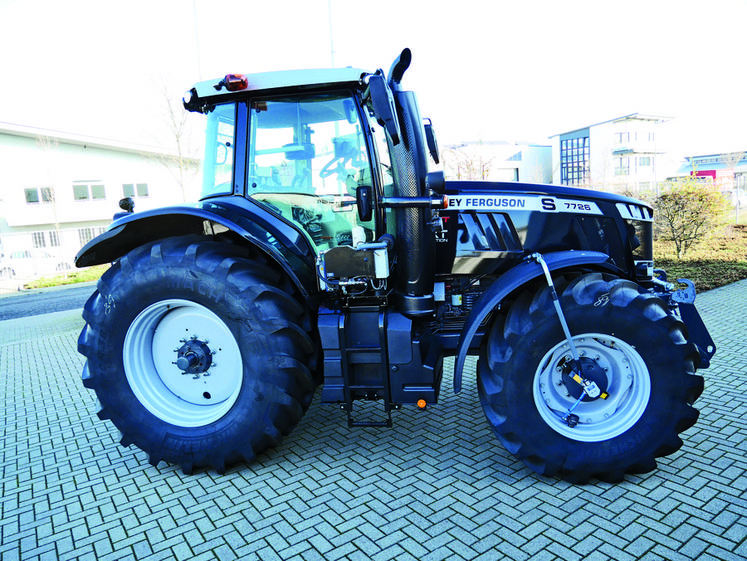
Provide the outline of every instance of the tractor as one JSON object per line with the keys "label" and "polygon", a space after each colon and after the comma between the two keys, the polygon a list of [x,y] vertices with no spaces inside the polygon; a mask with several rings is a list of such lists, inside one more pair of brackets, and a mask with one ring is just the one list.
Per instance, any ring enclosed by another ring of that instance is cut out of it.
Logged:
{"label": "tractor", "polygon": [[405,48],[387,73],[350,68],[234,74],[196,84],[184,95],[184,109],[203,115],[206,134],[199,201],[140,212],[124,212],[76,255],[77,267],[111,263],[85,306],[78,350],[86,357],[82,380],[100,401],[99,419],[111,421],[121,432],[121,445],[141,448],[154,466],[163,461],[178,465],[185,473],[212,468],[220,473],[277,445],[295,428],[314,399],[341,409],[350,427],[391,427],[392,413],[404,407],[425,409],[438,403],[445,368],[453,368],[453,391],[460,392],[464,375],[473,375],[487,422],[506,449],[539,474],[581,483],[594,479],[611,482],[656,469],[656,458],[676,452],[683,445],[679,434],[696,423],[699,412],[693,406],[705,384],[697,369],[707,367],[716,348],[694,305],[695,289],[690,280],[669,281],[653,262],[653,212],[651,206],[631,198],[582,188],[514,182],[452,181],[436,170],[440,154],[431,120],[422,118],[415,95],[401,84],[413,57]]}

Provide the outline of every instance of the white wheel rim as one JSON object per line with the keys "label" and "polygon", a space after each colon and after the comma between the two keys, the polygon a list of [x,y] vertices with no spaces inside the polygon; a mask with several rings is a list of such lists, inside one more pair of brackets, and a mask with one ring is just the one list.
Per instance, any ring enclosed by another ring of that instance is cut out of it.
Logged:
{"label": "white wheel rim", "polygon": [[578,416],[579,423],[573,428],[563,419],[577,400],[569,394],[562,379],[562,365],[571,355],[567,341],[563,341],[546,353],[535,373],[533,387],[534,401],[540,415],[551,428],[560,434],[574,440],[586,442],[597,442],[611,439],[626,432],[638,421],[648,405],[651,392],[651,381],[645,362],[633,347],[616,337],[604,334],[589,333],[572,337],[580,356],[593,359],[604,371],[607,378],[607,388],[608,398],[581,402],[572,412]]}
{"label": "white wheel rim", "polygon": [[[241,388],[243,376],[243,365],[240,349],[228,326],[214,313],[202,305],[187,300],[169,299],[150,305],[137,316],[128,329],[124,340],[123,359],[125,372],[129,385],[142,405],[155,416],[168,423],[183,427],[195,427],[207,425],[223,417],[235,403]],[[204,343],[212,353],[212,361],[207,371],[195,374],[186,373],[175,364],[178,350],[189,340],[198,340]]]}

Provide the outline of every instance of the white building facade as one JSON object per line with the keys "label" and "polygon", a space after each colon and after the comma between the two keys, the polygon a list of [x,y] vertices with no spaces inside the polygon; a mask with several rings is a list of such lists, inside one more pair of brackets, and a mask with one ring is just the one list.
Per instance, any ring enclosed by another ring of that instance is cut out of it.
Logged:
{"label": "white building facade", "polygon": [[[132,197],[137,211],[196,199],[199,193],[198,162],[194,159],[180,159],[164,150],[4,123],[0,123],[0,252],[2,261],[0,273],[37,276],[52,269],[63,270],[72,268],[74,256],[83,245],[105,229],[118,209],[118,201],[125,197]],[[185,168],[185,162],[189,169],[180,175],[179,170]],[[30,262],[42,260],[44,264]]]}
{"label": "white building facade", "polygon": [[660,125],[671,120],[667,117],[635,113],[572,131],[552,136],[553,183],[591,188],[608,191],[638,193],[655,188],[657,183],[665,180],[672,166],[658,145]]}

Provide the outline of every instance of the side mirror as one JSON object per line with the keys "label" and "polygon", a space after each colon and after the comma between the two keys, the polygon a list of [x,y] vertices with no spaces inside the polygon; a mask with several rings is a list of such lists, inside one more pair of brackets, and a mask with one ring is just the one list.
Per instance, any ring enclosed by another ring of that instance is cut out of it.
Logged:
{"label": "side mirror", "polygon": [[427,190],[435,193],[440,195],[445,192],[445,177],[443,171],[435,171],[427,173],[425,180]]}
{"label": "side mirror", "polygon": [[358,116],[356,110],[355,105],[352,99],[346,99],[343,101],[343,105],[348,123],[354,125],[358,123]]}
{"label": "side mirror", "polygon": [[371,186],[367,185],[362,185],[357,187],[356,192],[356,198],[359,220],[366,223],[372,219],[372,213],[373,209],[372,196],[373,191]]}
{"label": "side mirror", "polygon": [[377,73],[369,76],[368,89],[374,114],[379,124],[384,127],[390,138],[393,145],[397,145],[400,141],[400,132],[399,123],[392,93],[383,75]]}
{"label": "side mirror", "polygon": [[424,124],[425,135],[428,148],[431,156],[434,161],[434,163],[439,164],[439,153],[438,146],[434,129],[432,123],[430,119],[426,118]]}
{"label": "side mirror", "polygon": [[220,166],[225,164],[228,159],[229,148],[229,144],[223,143],[219,143],[216,147],[216,165]]}

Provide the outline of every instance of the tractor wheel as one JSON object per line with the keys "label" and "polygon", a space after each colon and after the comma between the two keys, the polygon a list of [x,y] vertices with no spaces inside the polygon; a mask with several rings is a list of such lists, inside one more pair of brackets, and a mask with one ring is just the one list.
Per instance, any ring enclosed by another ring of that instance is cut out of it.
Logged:
{"label": "tractor wheel", "polygon": [[250,258],[245,249],[199,237],[165,239],[136,249],[119,260],[103,275],[83,312],[86,324],[79,338],[78,349],[87,359],[83,374],[84,386],[95,391],[101,404],[100,419],[110,419],[122,434],[121,445],[134,444],[146,452],[154,466],[163,461],[179,464],[185,473],[210,465],[221,473],[232,463],[253,460],[258,453],[279,443],[296,426],[311,401],[316,386],[308,367],[315,347],[308,333],[308,313],[282,286],[285,277],[260,260]]}
{"label": "tractor wheel", "polygon": [[695,374],[699,358],[696,347],[688,341],[686,327],[667,311],[664,301],[646,292],[633,282],[601,274],[589,274],[556,280],[556,288],[578,353],[584,377],[598,385],[599,397],[590,397],[572,377],[570,349],[555,310],[549,288],[520,294],[506,312],[498,315],[482,347],[478,368],[478,392],[487,417],[501,443],[537,473],[579,483],[595,478],[609,482],[621,481],[626,473],[645,473],[656,468],[655,458],[671,454],[683,445],[678,434],[694,424],[699,413],[692,405],[703,390],[703,378]]}

